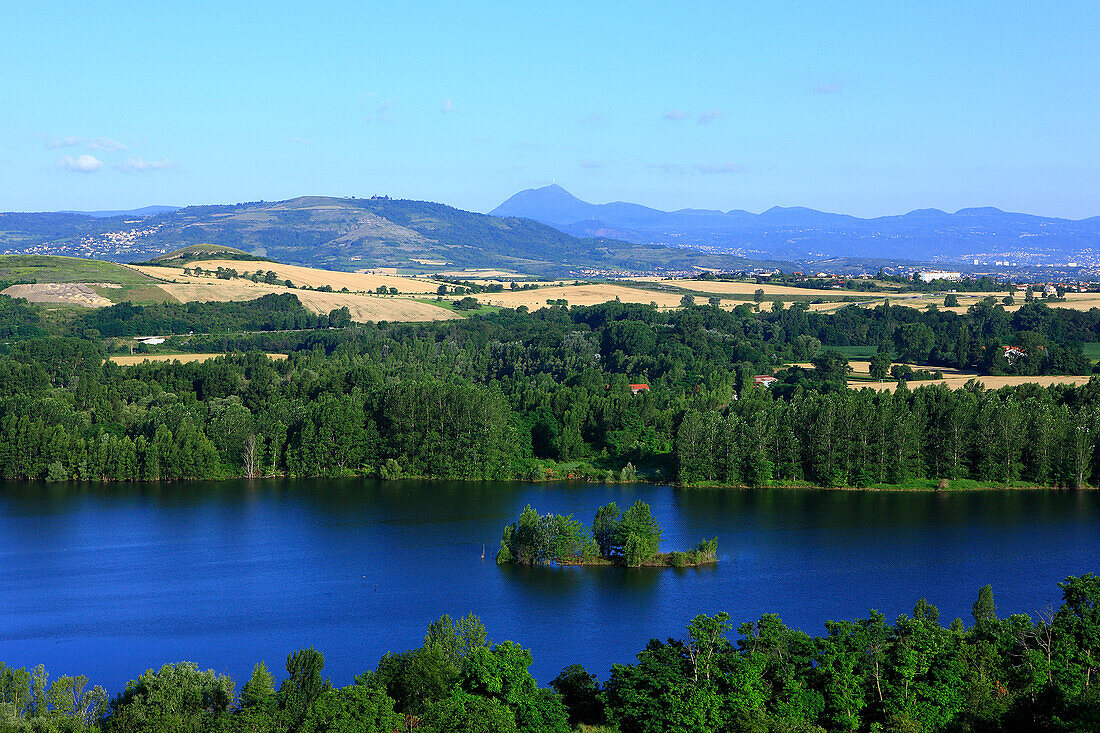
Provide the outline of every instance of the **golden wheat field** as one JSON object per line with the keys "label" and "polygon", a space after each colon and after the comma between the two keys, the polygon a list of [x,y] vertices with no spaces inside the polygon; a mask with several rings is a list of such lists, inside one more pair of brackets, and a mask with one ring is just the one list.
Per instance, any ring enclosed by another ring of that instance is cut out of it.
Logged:
{"label": "golden wheat field", "polygon": [[[448,308],[415,300],[409,297],[368,295],[364,293],[321,292],[255,282],[241,278],[227,280],[195,275],[183,275],[183,267],[131,266],[136,270],[160,279],[160,288],[181,302],[238,301],[255,299],[271,293],[289,293],[295,295],[306,308],[316,313],[327,313],[334,309],[348,307],[353,321],[426,321],[447,320],[462,317]],[[270,269],[294,283],[314,286],[327,285],[352,288],[391,283],[400,290],[404,287],[418,287],[416,294],[423,294],[428,283],[414,279],[357,273],[346,273],[272,263],[225,260],[209,260],[201,263],[204,270],[233,266],[238,272],[253,271],[248,265],[263,266],[271,265]]]}
{"label": "golden wheat field", "polygon": [[[909,381],[908,385],[911,390],[926,385],[941,385],[951,389],[961,388],[972,379],[976,379],[988,389],[1032,383],[1047,386],[1058,384],[1082,385],[1089,381],[1090,376],[1086,375],[1063,376],[1059,375],[1039,376],[983,376],[973,372],[945,367],[933,367],[907,364],[914,370],[940,371],[945,378],[938,380],[929,380]],[[888,379],[880,383],[867,380],[870,362],[866,360],[853,360],[849,362],[853,375],[860,375],[865,378],[848,380],[848,387],[856,390],[866,388],[889,391],[893,391],[898,386],[896,381]],[[790,364],[809,369],[814,366],[807,362]]]}
{"label": "golden wheat field", "polygon": [[[928,381],[911,381],[907,384],[911,390],[926,385],[941,385],[951,389],[959,389],[972,379],[976,379],[987,389],[995,389],[1006,386],[1018,386],[1024,384],[1037,384],[1041,386],[1049,386],[1057,384],[1068,384],[1080,386],[1087,383],[1091,377],[1086,375],[1078,376],[979,376],[975,374],[955,375],[947,376],[947,370],[940,370],[945,372],[945,379]],[[897,387],[897,382],[887,381],[881,383],[865,381],[849,381],[848,386],[852,389],[868,388],[893,392]]]}
{"label": "golden wheat field", "polygon": [[834,297],[861,295],[852,291],[838,290],[828,290],[743,282],[732,282],[685,279],[666,280],[655,277],[640,277],[631,279],[636,282],[670,286],[696,292],[720,295],[752,296],[759,289],[763,290],[767,301],[775,300],[775,296]]}
{"label": "golden wheat field", "polygon": [[608,283],[587,283],[580,285],[568,285],[540,287],[532,290],[507,291],[500,293],[485,293],[475,296],[483,303],[513,308],[523,305],[533,310],[546,306],[548,300],[565,299],[569,305],[595,305],[618,299],[623,302],[648,304],[655,301],[660,307],[670,307],[679,306],[682,294],[654,291]]}
{"label": "golden wheat field", "polygon": [[348,307],[353,321],[361,322],[386,320],[397,321],[423,321],[446,320],[462,317],[450,309],[400,296],[376,296],[352,293],[324,292],[294,289],[239,280],[225,280],[203,281],[192,278],[188,283],[165,283],[160,286],[182,302],[201,301],[234,301],[254,299],[270,293],[289,293],[295,295],[305,307],[316,313],[327,313],[334,309]]}
{"label": "golden wheat field", "polygon": [[[373,292],[380,286],[394,288],[403,293],[434,293],[439,284],[430,280],[364,272],[343,272],[270,262],[224,260],[204,260],[185,265],[185,267],[201,266],[203,270],[215,270],[219,267],[235,270],[239,273],[252,273],[258,270],[275,272],[280,281],[288,279],[297,286],[321,287],[327,285],[336,290],[347,289],[354,292]],[[189,279],[182,272],[182,267],[157,267],[135,266],[139,271],[154,277],[180,280]]]}

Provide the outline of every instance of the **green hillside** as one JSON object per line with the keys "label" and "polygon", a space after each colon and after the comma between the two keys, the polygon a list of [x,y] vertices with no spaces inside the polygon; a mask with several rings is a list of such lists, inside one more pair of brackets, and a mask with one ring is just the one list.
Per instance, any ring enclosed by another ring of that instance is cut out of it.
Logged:
{"label": "green hillside", "polygon": [[124,285],[137,285],[155,282],[154,279],[134,270],[112,262],[60,256],[20,255],[0,255],[0,282],[20,282],[91,283],[110,283]]}
{"label": "green hillside", "polygon": [[272,261],[267,258],[261,257],[232,247],[209,244],[197,244],[181,248],[152,258],[148,264],[172,264],[176,265],[194,261],[220,259],[218,260],[265,261]]}

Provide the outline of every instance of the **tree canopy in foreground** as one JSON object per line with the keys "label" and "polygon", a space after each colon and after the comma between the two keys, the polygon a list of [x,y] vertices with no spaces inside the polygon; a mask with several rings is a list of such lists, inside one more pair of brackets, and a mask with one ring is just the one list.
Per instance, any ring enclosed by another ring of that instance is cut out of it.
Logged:
{"label": "tree canopy in foreground", "polygon": [[603,726],[618,733],[853,732],[1097,731],[1100,724],[1100,578],[1090,573],[1061,582],[1062,606],[1036,619],[1022,613],[999,619],[991,587],[980,589],[968,628],[960,618],[943,627],[936,608],[923,599],[891,623],[875,610],[859,620],[826,622],[826,634],[816,637],[788,627],[773,613],[736,626],[728,613],[695,616],[682,637],[650,641],[631,663],[614,664],[604,684],[580,665],[569,665],[544,689],[531,677],[532,652],[513,642],[493,643],[477,617],[442,618],[431,624],[420,648],[389,654],[347,686],[336,688],[324,674],[324,655],[311,648],[289,654],[280,683],[261,662],[238,694],[233,680],[185,661],[145,672],[113,698],[83,677],[62,676],[51,680],[42,666],[30,671],[0,665],[0,731],[159,733],[163,731],[378,732],[508,731],[566,733],[577,726]]}

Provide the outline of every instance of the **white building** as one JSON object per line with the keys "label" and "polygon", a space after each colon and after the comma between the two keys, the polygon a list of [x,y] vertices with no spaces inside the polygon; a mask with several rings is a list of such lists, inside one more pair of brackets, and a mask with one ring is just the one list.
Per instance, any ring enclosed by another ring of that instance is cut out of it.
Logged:
{"label": "white building", "polygon": [[942,271],[925,271],[918,274],[922,282],[931,282],[935,280],[959,280],[963,278],[960,272]]}

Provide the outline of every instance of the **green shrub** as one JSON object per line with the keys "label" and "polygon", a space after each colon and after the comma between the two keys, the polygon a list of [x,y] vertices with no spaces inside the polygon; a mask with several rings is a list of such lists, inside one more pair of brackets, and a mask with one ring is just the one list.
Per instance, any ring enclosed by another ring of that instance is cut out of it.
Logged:
{"label": "green shrub", "polygon": [[394,458],[390,458],[385,461],[380,470],[381,477],[386,480],[393,480],[401,478],[402,474],[401,468],[398,462]]}
{"label": "green shrub", "polygon": [[712,562],[716,559],[717,553],[717,538],[701,541],[692,552],[693,559],[693,563]]}
{"label": "green shrub", "polygon": [[70,476],[64,465],[59,461],[53,461],[48,467],[46,478],[46,482],[65,482],[69,480]]}
{"label": "green shrub", "polygon": [[674,567],[685,567],[689,562],[689,557],[687,553],[678,551],[674,551],[669,554],[669,563]]}

